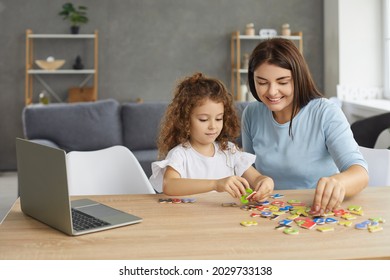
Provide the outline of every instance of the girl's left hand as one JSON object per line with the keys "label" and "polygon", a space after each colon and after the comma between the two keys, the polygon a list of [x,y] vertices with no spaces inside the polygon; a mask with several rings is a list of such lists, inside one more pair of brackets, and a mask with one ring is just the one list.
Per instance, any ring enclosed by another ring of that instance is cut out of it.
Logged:
{"label": "girl's left hand", "polygon": [[339,207],[344,199],[346,191],[344,185],[340,183],[340,181],[333,177],[323,177],[318,181],[316,189],[312,206],[312,211],[317,212],[321,215],[325,213],[335,209],[335,208]]}

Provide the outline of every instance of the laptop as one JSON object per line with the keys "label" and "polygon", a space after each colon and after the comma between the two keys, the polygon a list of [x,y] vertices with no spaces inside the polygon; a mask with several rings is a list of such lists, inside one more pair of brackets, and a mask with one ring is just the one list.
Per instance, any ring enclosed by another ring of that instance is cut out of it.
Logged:
{"label": "laptop", "polygon": [[[141,222],[142,218],[130,214],[113,208],[89,199],[70,200],[67,179],[66,154],[64,150],[51,147],[20,138],[16,138],[17,167],[18,171],[18,182],[21,208],[24,213],[52,227],[69,235],[75,236],[114,228]],[[80,219],[87,225],[79,225]]]}

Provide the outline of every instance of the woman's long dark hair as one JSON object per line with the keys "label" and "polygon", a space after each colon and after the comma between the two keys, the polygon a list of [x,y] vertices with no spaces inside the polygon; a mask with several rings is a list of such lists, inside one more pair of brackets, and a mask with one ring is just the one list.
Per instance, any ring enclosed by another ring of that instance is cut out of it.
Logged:
{"label": "woman's long dark hair", "polygon": [[249,59],[248,76],[248,81],[250,90],[254,98],[260,102],[261,101],[256,92],[254,76],[254,71],[261,65],[265,63],[271,64],[291,71],[294,87],[293,105],[289,130],[289,135],[292,135],[292,123],[293,117],[297,114],[299,110],[309,103],[313,99],[323,97],[322,93],[317,88],[313,80],[307,64],[303,56],[295,45],[291,40],[280,38],[271,38],[260,43],[253,51]]}

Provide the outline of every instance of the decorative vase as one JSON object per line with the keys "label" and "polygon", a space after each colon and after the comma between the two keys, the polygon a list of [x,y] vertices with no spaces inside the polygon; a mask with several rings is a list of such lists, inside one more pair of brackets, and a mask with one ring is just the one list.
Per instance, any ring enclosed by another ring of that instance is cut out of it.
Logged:
{"label": "decorative vase", "polygon": [[245,69],[247,70],[249,67],[249,59],[250,55],[247,53],[246,52],[243,56],[242,67],[240,68]]}
{"label": "decorative vase", "polygon": [[243,102],[247,101],[248,89],[247,85],[245,84],[241,84],[240,89],[241,87],[241,92],[240,101]]}
{"label": "decorative vase", "polygon": [[291,34],[290,26],[287,22],[286,24],[283,24],[282,27],[282,36],[290,36]]}
{"label": "decorative vase", "polygon": [[79,55],[76,58],[74,66],[73,64],[73,69],[78,70],[84,69],[84,66],[81,61],[81,57]]}
{"label": "decorative vase", "polygon": [[79,26],[71,26],[71,34],[79,34]]}
{"label": "decorative vase", "polygon": [[44,91],[40,93],[39,96],[39,103],[44,105],[48,105],[50,102],[50,100],[48,94],[47,95],[46,91]]}
{"label": "decorative vase", "polygon": [[254,36],[255,34],[254,24],[252,23],[250,23],[246,25],[245,35],[250,36]]}

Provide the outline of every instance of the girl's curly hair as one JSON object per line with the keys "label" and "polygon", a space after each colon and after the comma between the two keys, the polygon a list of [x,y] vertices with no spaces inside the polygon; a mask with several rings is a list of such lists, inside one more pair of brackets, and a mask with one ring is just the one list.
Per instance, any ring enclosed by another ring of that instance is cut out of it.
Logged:
{"label": "girl's curly hair", "polygon": [[179,144],[185,145],[189,141],[190,121],[190,116],[194,108],[201,105],[207,98],[218,103],[223,103],[224,108],[223,123],[222,131],[216,140],[219,144],[222,150],[228,149],[228,141],[235,143],[240,131],[240,127],[238,117],[233,103],[233,99],[231,95],[227,90],[223,83],[216,79],[207,77],[201,73],[195,73],[194,75],[185,78],[177,84],[174,93],[174,97],[172,101],[168,106],[161,124],[160,131],[157,143],[160,159],[164,158],[170,150]]}

